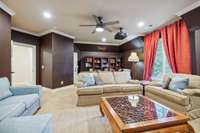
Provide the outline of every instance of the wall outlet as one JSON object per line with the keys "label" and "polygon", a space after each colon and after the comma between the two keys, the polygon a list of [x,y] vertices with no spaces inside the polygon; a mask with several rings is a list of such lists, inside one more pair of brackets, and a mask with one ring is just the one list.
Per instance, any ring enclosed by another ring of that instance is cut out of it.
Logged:
{"label": "wall outlet", "polygon": [[62,86],[64,83],[64,81],[59,82],[61,83]]}

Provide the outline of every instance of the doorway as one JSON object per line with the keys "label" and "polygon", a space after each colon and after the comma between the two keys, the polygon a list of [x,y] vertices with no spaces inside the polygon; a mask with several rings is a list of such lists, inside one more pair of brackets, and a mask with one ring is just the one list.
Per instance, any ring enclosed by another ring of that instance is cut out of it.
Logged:
{"label": "doorway", "polygon": [[76,52],[74,52],[73,57],[73,63],[74,61],[73,65],[74,69],[73,67],[74,71],[74,83],[78,82],[77,81],[77,79],[78,75],[77,77],[78,73],[78,53]]}
{"label": "doorway", "polygon": [[36,83],[36,46],[28,44],[20,43],[12,41],[11,44],[11,51],[12,49],[11,56],[11,68],[12,72],[11,76],[12,80],[12,85],[16,86],[23,85],[35,85]]}

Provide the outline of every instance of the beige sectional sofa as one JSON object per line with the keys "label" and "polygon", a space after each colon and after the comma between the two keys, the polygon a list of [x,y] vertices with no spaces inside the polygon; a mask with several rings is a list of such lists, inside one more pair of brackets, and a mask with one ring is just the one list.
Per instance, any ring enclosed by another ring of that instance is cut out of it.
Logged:
{"label": "beige sectional sofa", "polygon": [[[140,81],[138,81],[130,80],[129,73],[127,72],[94,72],[93,74],[102,78],[105,83],[102,85],[97,85],[88,87],[84,87],[82,86],[83,84],[81,79],[85,73],[80,73],[79,76],[79,81],[77,84],[78,89],[77,90],[78,100],[77,105],[83,106],[84,105],[97,105],[99,102],[101,97],[106,96],[118,95],[133,94],[142,94],[142,86],[140,85]],[[198,117],[199,119],[200,113],[200,76],[183,74],[174,74],[169,76],[174,77],[185,77],[189,78],[189,86],[180,93],[175,92],[168,89],[164,89],[155,81],[151,82],[150,85],[145,86],[145,92],[146,96],[171,108],[177,111],[187,114],[192,118]]]}
{"label": "beige sectional sofa", "polygon": [[142,94],[142,87],[139,83],[139,81],[137,81],[131,80],[130,73],[129,71],[125,71],[123,72],[92,72],[89,74],[93,74],[94,76],[98,76],[101,80],[102,78],[103,83],[102,85],[98,85],[86,87],[83,86],[83,79],[84,75],[89,73],[90,72],[83,72],[78,75],[78,82],[76,83],[77,89],[78,100],[77,104],[78,106],[91,105],[95,105],[99,103],[101,98],[101,97],[106,96],[118,95],[135,94]]}
{"label": "beige sectional sofa", "polygon": [[146,95],[146,96],[167,106],[173,109],[183,113],[190,114],[190,113],[200,109],[200,76],[183,74],[174,74],[169,76],[174,77],[185,77],[189,78],[189,86],[180,93],[175,92],[167,89],[163,89],[162,87],[154,86],[150,85],[145,87]]}

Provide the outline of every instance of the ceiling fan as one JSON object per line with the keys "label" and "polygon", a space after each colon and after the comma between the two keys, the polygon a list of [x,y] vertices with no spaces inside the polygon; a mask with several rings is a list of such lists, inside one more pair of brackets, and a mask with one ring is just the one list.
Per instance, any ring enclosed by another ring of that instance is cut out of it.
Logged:
{"label": "ceiling fan", "polygon": [[103,22],[103,17],[94,15],[92,15],[96,22],[96,24],[86,25],[79,25],[82,27],[95,27],[95,28],[92,33],[95,34],[93,33],[99,32],[103,32],[105,30],[109,32],[113,32],[112,31],[108,26],[115,25],[115,24],[119,24],[120,22],[119,21],[115,21]]}

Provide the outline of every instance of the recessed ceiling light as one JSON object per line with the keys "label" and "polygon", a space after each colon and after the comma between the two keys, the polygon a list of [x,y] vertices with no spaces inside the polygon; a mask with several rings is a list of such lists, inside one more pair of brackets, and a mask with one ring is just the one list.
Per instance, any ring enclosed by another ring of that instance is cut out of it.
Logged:
{"label": "recessed ceiling light", "polygon": [[44,11],[46,12],[43,12],[43,16],[48,19],[49,19],[53,16],[49,13],[51,12]]}
{"label": "recessed ceiling light", "polygon": [[107,40],[104,36],[101,40],[102,42],[106,42]]}
{"label": "recessed ceiling light", "polygon": [[146,24],[142,21],[141,21],[140,22],[139,21],[137,25],[138,27],[142,27]]}

